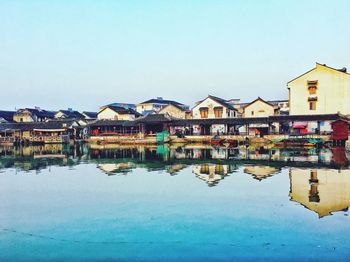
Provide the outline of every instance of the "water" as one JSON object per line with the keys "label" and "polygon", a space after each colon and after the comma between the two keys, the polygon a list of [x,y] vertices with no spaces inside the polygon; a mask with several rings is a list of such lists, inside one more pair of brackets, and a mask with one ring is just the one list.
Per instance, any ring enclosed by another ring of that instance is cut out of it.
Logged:
{"label": "water", "polygon": [[344,261],[349,260],[350,225],[348,208],[350,204],[350,171],[348,167],[348,154],[342,149],[304,150],[291,150],[242,148],[232,149],[191,146],[170,148],[161,146],[149,148],[139,147],[129,148],[66,147],[50,146],[0,149],[0,261],[38,261],[45,260],[108,261],[112,260],[143,261],[171,261],[288,260],[331,260]]}

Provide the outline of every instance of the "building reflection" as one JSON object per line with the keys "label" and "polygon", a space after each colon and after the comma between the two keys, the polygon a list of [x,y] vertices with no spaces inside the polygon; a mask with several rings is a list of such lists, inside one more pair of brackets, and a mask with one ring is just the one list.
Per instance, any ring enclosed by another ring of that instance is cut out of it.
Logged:
{"label": "building reflection", "polygon": [[105,174],[109,175],[126,174],[132,171],[132,169],[136,168],[136,166],[134,163],[130,162],[125,162],[121,163],[109,163],[97,164],[97,168],[104,172]]}
{"label": "building reflection", "polygon": [[161,171],[172,176],[180,174],[186,168],[190,169],[193,175],[211,187],[221,184],[229,175],[241,167],[244,173],[251,175],[255,180],[261,181],[280,173],[283,168],[289,168],[290,190],[290,199],[317,213],[321,218],[335,212],[348,209],[350,202],[350,173],[348,156],[344,148],[291,150],[241,147],[237,148],[214,148],[209,145],[198,145],[192,144],[180,147],[171,147],[163,145],[157,146],[121,146],[111,145],[101,146],[97,145],[90,147],[86,145],[66,146],[52,144],[48,145],[24,147],[0,147],[0,167],[2,174],[4,169],[9,168],[27,171],[34,170],[38,171],[53,166],[66,166],[70,167],[84,163],[96,164],[97,169],[109,176],[114,175],[126,175],[136,168],[142,168],[148,171]]}
{"label": "building reflection", "polygon": [[244,173],[252,175],[254,179],[261,181],[262,180],[272,176],[275,174],[281,173],[279,172],[282,171],[278,168],[270,166],[256,165],[249,165],[244,168]]}
{"label": "building reflection", "polygon": [[210,187],[215,186],[229,174],[233,172],[233,170],[232,166],[228,165],[220,164],[205,163],[198,165],[194,165],[192,171],[196,176],[198,178],[206,182]]}
{"label": "building reflection", "polygon": [[329,215],[333,212],[347,210],[350,205],[350,170],[322,169],[307,169],[291,168],[289,173],[290,183],[290,199],[299,203],[308,209],[317,213],[320,218]]}

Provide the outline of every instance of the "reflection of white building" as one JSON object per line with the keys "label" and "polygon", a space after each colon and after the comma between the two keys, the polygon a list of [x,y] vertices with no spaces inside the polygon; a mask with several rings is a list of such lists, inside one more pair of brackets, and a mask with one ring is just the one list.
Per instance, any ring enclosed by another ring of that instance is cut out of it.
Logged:
{"label": "reflection of white building", "polygon": [[185,168],[187,166],[184,164],[175,164],[171,165],[167,167],[166,168],[167,172],[172,175],[176,175],[178,172],[179,171]]}
{"label": "reflection of white building", "polygon": [[231,173],[229,166],[230,165],[216,164],[207,164],[195,165],[192,172],[199,178],[204,181],[210,186],[215,186],[221,180],[230,173]]}
{"label": "reflection of white building", "polygon": [[345,210],[350,206],[350,170],[320,169],[316,169],[312,170],[306,169],[290,168],[290,196],[291,200],[298,202],[307,208],[317,213],[321,217],[329,215],[333,212]]}
{"label": "reflection of white building", "polygon": [[98,164],[97,167],[98,168],[108,175],[113,175],[122,173],[126,173],[130,171],[131,169],[135,168],[135,165],[133,163],[129,162],[124,162],[126,163],[110,163]]}
{"label": "reflection of white building", "polygon": [[211,154],[213,159],[227,159],[227,150],[223,148],[215,148],[211,150]]}
{"label": "reflection of white building", "polygon": [[253,165],[251,166],[246,166],[244,169],[244,173],[246,173],[252,175],[254,179],[256,179],[260,181],[269,177],[280,172],[280,169],[274,167],[268,166],[259,166]]}

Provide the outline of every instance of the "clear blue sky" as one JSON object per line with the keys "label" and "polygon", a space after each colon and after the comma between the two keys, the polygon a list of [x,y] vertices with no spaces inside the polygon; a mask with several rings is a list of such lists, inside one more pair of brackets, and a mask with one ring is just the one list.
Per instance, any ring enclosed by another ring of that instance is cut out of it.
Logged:
{"label": "clear blue sky", "polygon": [[244,102],[252,100],[259,96],[266,99],[287,99],[286,82],[315,66],[315,61],[335,67],[350,67],[350,1],[306,1],[302,0],[284,1],[227,1],[213,0],[183,1],[179,0],[141,1],[88,1],[62,0],[58,1],[0,0],[0,73],[1,109],[37,106],[49,109],[62,109],[70,107],[81,110],[97,110],[99,106],[112,102],[125,102],[136,103],[157,96],[177,100],[190,105],[209,94],[227,98],[240,98]]}

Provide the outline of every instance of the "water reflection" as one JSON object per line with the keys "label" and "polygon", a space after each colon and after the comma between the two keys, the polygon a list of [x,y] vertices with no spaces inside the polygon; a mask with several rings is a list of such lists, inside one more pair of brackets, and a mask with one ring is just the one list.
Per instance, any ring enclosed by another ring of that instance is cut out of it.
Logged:
{"label": "water reflection", "polygon": [[331,214],[331,212],[340,211],[346,211],[350,205],[350,170],[320,169],[305,169],[291,168],[289,173],[290,179],[290,197],[292,201],[295,201],[301,204],[307,208],[317,213],[320,218]]}
{"label": "water reflection", "polygon": [[35,170],[39,173],[43,169],[53,166],[73,166],[81,164],[96,164],[97,169],[108,176],[117,175],[126,175],[136,168],[143,168],[149,171],[161,170],[173,176],[178,174],[182,169],[189,168],[196,177],[210,187],[216,186],[241,168],[244,173],[259,181],[263,181],[281,173],[282,168],[289,168],[290,190],[289,194],[290,200],[294,201],[315,212],[321,217],[329,215],[333,212],[347,210],[350,204],[350,180],[349,157],[343,148],[289,150],[277,149],[240,147],[236,148],[216,148],[209,146],[197,145],[193,144],[182,147],[154,146],[115,146],[111,145],[103,146],[80,145],[76,146],[50,145],[23,147],[0,147],[0,170],[3,174],[7,168],[14,168],[19,172],[24,171]]}

